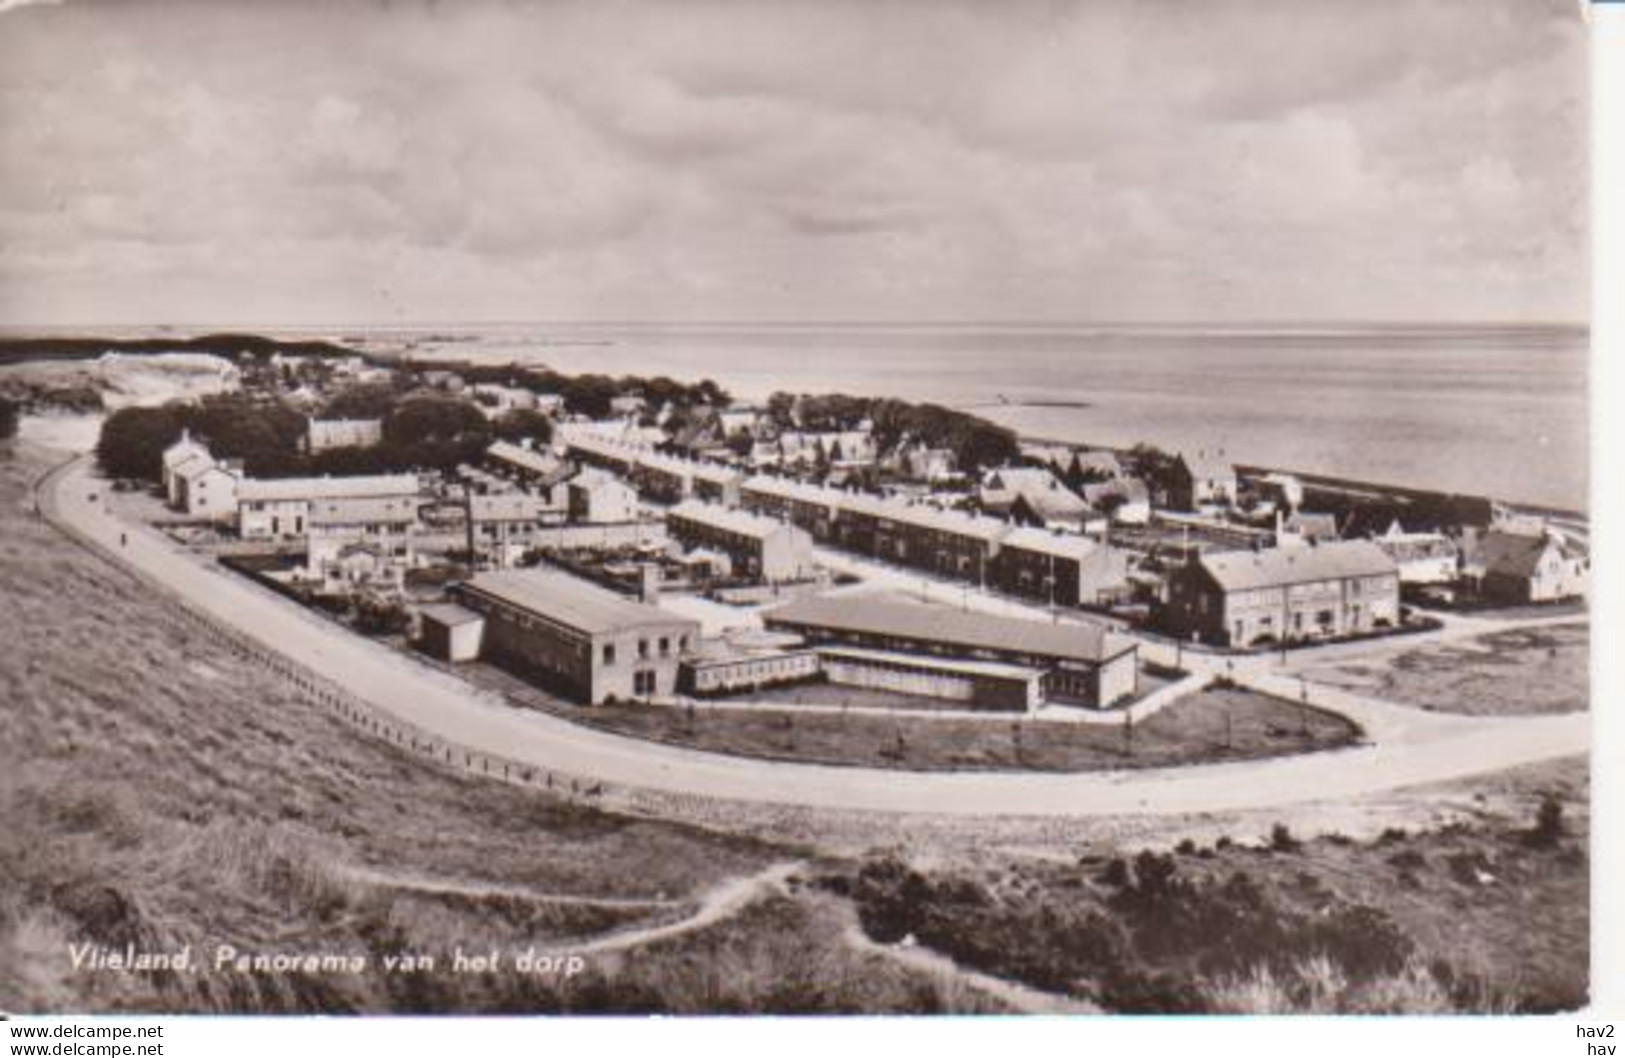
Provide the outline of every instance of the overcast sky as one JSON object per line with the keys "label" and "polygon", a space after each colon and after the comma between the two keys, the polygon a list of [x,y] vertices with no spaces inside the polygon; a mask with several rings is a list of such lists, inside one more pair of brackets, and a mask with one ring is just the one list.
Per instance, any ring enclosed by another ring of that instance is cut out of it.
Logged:
{"label": "overcast sky", "polygon": [[284,323],[521,320],[1036,320],[1585,319],[1585,36],[1574,0],[1242,0],[1051,2],[352,2],[0,1],[0,323]]}

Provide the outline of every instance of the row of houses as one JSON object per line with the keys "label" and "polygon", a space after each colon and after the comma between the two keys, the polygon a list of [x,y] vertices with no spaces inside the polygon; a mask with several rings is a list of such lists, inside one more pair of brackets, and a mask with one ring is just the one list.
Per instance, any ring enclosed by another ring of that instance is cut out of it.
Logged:
{"label": "row of houses", "polygon": [[743,508],[802,528],[816,541],[873,558],[1063,606],[1095,605],[1109,600],[1126,587],[1127,557],[1102,543],[1079,535],[1014,525],[1001,519],[764,475],[748,478],[738,489]]}
{"label": "row of houses", "polygon": [[712,461],[686,459],[588,434],[579,434],[565,441],[566,454],[581,463],[613,472],[633,483],[643,496],[661,503],[678,503],[691,498],[728,506],[738,505],[739,487],[745,477],[741,471]]}
{"label": "row of houses", "polygon": [[1155,615],[1160,628],[1174,635],[1237,648],[1272,642],[1300,641],[1360,635],[1397,627],[1401,622],[1401,585],[1462,584],[1477,601],[1501,604],[1541,603],[1584,597],[1589,573],[1589,556],[1555,533],[1493,530],[1467,540],[1461,553],[1451,541],[1437,534],[1404,533],[1396,527],[1374,539],[1319,542],[1313,538],[1286,546],[1199,553],[1169,575],[1167,594]]}

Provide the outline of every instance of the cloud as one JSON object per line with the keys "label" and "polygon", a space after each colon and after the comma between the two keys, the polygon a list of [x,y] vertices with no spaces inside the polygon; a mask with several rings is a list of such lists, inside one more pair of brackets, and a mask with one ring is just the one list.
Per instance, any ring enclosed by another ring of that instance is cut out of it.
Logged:
{"label": "cloud", "polygon": [[1417,290],[1430,291],[1434,316],[1584,312],[1584,34],[1571,4],[1520,0],[1211,0],[1194,20],[1173,4],[1108,0],[977,2],[553,3],[200,5],[130,0],[67,5],[47,19],[19,19],[0,41],[0,317],[103,316],[322,318],[607,315],[862,317],[1382,316],[1416,311]]}
{"label": "cloud", "polygon": [[43,6],[60,6],[65,0],[0,0],[0,16],[26,7]]}

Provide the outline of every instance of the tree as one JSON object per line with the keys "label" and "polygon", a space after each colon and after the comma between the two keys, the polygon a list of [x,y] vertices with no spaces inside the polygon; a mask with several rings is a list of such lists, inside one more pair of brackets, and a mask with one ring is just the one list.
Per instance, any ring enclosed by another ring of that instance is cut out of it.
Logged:
{"label": "tree", "polygon": [[177,440],[187,421],[184,406],[172,403],[157,407],[127,407],[112,412],[103,423],[96,448],[97,461],[103,473],[112,478],[143,478],[156,481],[162,477],[162,452]]}
{"label": "tree", "polygon": [[530,409],[514,409],[500,416],[493,425],[494,435],[503,440],[515,442],[530,440],[543,445],[551,443],[554,430],[552,420],[543,413]]}
{"label": "tree", "polygon": [[345,388],[332,396],[321,409],[320,417],[326,419],[383,419],[400,398],[401,388],[398,383],[360,383]]}
{"label": "tree", "polygon": [[492,436],[492,426],[478,408],[466,400],[436,395],[422,395],[408,398],[398,403],[383,421],[382,430],[386,459],[397,467],[452,469],[459,464],[477,460],[489,444]]}

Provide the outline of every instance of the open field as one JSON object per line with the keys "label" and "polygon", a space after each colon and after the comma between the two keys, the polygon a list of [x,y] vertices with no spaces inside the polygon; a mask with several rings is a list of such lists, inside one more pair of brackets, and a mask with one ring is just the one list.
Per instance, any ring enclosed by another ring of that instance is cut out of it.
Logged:
{"label": "open field", "polygon": [[[1181,698],[1134,727],[1008,717],[1008,721],[925,716],[790,712],[786,710],[692,709],[633,703],[581,707],[566,703],[491,665],[477,664],[458,667],[481,686],[507,694],[516,704],[548,710],[582,724],[640,738],[745,757],[921,771],[1027,770],[1038,772],[1067,772],[1164,767],[1191,763],[1253,759],[1330,749],[1352,744],[1360,734],[1353,724],[1339,716],[1247,690],[1212,688]],[[806,689],[834,695],[846,689],[818,686]]]}
{"label": "open field", "polygon": [[[0,691],[0,1008],[15,1010],[357,1011],[842,1009],[855,1011],[984,1009],[987,1001],[840,944],[790,898],[752,882],[729,915],[682,928],[716,894],[806,853],[684,826],[618,816],[438,768],[347,728],[287,682],[205,640],[138,581],[78,549],[27,512],[27,483],[46,464],[37,453],[0,445],[0,632],[7,644]],[[362,953],[375,963],[390,952],[448,953],[482,946],[583,948],[629,931],[632,937],[586,957],[586,971],[569,981],[548,976],[214,971],[207,963],[219,943],[247,952]],[[190,944],[206,967],[198,974],[96,973],[72,968],[68,945],[86,943],[167,951]],[[649,949],[628,957],[639,931],[651,931]]]}
{"label": "open field", "polygon": [[924,948],[976,970],[1119,1012],[1356,1013],[1545,1012],[1574,1009],[1585,1002],[1588,988],[1589,793],[1583,765],[1567,762],[1506,777],[1510,802],[1463,821],[1425,830],[1393,829],[1361,842],[1331,833],[1304,841],[1283,826],[1267,842],[1182,842],[1174,851],[1130,854],[1086,843],[1071,858],[995,857],[972,863],[917,865],[894,855],[872,856],[856,871],[824,876],[826,891],[853,904],[869,938],[887,944],[911,935]]}
{"label": "open field", "polygon": [[1305,669],[1306,678],[1436,711],[1477,715],[1543,714],[1582,711],[1589,707],[1589,627],[1580,623],[1496,632],[1471,640],[1429,645],[1378,660],[1355,660]]}

